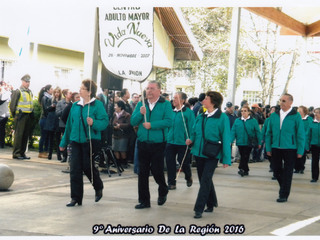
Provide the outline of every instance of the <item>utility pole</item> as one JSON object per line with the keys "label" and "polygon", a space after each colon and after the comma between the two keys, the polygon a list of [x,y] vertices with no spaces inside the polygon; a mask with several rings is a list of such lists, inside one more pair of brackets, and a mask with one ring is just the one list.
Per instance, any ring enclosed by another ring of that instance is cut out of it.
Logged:
{"label": "utility pole", "polygon": [[238,50],[239,36],[240,22],[241,8],[237,7],[235,7],[234,9],[233,7],[232,20],[231,32],[230,41],[230,53],[229,57],[228,76],[228,77],[227,100],[235,104],[236,81],[237,77],[237,64]]}
{"label": "utility pole", "polygon": [[87,44],[89,44],[88,48],[85,52],[84,59],[84,76],[85,78],[89,78],[95,82],[97,82],[98,65],[99,61],[98,52],[99,47],[98,44],[98,9],[99,8],[95,7],[92,16],[93,21],[92,23],[93,29],[92,27],[91,37],[92,35],[91,41]]}

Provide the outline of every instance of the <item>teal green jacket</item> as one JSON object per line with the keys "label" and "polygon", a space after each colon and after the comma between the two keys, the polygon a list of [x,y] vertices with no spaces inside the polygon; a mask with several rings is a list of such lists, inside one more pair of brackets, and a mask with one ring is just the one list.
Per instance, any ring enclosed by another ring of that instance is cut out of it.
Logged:
{"label": "teal green jacket", "polygon": [[[186,145],[186,139],[191,137],[190,136],[192,135],[193,127],[195,120],[195,116],[193,111],[188,108],[184,106],[182,109],[182,113],[181,115],[181,111],[173,111],[172,118],[172,125],[169,129],[167,143],[178,145]],[[182,119],[182,115],[183,113],[183,117]]]}
{"label": "teal green jacket", "polygon": [[297,154],[303,155],[305,148],[305,132],[304,127],[301,116],[294,107],[289,114],[285,117],[283,121],[281,131],[280,128],[280,111],[278,110],[270,115],[269,119],[270,118],[266,134],[266,151],[271,153],[272,148],[285,149],[297,149]]}
{"label": "teal green jacket", "polygon": [[193,129],[193,133],[190,138],[193,143],[191,153],[196,156],[200,157],[207,158],[206,156],[202,154],[203,145],[204,141],[202,131],[202,126],[203,118],[205,118],[204,125],[205,138],[212,141],[216,142],[221,141],[222,143],[222,150],[216,158],[221,159],[223,164],[231,165],[231,158],[230,135],[230,124],[229,119],[225,113],[223,113],[219,108],[216,113],[212,117],[208,117],[203,113],[199,114],[196,119]]}
{"label": "teal green jacket", "polygon": [[[93,119],[93,124],[90,128],[90,136],[89,133],[89,129],[86,118],[88,117],[88,109],[89,103],[83,106],[80,101],[73,103],[72,107],[70,111],[65,130],[63,137],[60,143],[60,147],[66,147],[69,143],[73,141],[79,143],[83,143],[87,142],[87,136],[90,137],[91,135],[91,139],[101,140],[101,132],[107,128],[109,120],[106,112],[102,102],[97,100],[95,100],[90,103],[89,113],[89,117]],[[84,126],[80,117],[82,114]],[[83,129],[85,125],[85,130]]]}
{"label": "teal green jacket", "polygon": [[166,100],[161,96],[158,101],[154,107],[152,111],[150,111],[148,101],[145,101],[147,122],[150,122],[151,126],[151,129],[144,128],[142,124],[145,122],[144,117],[145,116],[140,113],[140,109],[142,105],[142,101],[138,103],[131,117],[130,121],[132,126],[138,126],[137,139],[142,142],[153,143],[161,143],[167,141],[167,136],[169,127],[171,127],[172,123],[172,107],[170,102]]}
{"label": "teal green jacket", "polygon": [[319,147],[320,145],[320,123],[313,121],[312,121],[310,125],[310,132],[308,142],[308,146],[314,145]]}
{"label": "teal green jacket", "polygon": [[[245,122],[240,118],[236,119],[236,120],[231,130],[231,144],[236,138],[236,145],[239,146],[249,146],[249,142],[248,133],[251,138],[255,138],[259,145],[261,145],[262,137],[262,135],[257,120],[251,117],[247,120]],[[245,131],[244,124],[245,124],[247,131],[248,132]]]}

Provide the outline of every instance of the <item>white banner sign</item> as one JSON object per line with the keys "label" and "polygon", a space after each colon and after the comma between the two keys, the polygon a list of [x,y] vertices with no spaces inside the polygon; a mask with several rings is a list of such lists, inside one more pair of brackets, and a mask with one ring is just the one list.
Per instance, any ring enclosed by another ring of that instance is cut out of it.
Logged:
{"label": "white banner sign", "polygon": [[104,7],[99,9],[99,34],[101,58],[104,65],[110,72],[122,78],[138,81],[143,81],[148,77],[152,70],[153,62],[154,35],[153,30],[153,7]]}

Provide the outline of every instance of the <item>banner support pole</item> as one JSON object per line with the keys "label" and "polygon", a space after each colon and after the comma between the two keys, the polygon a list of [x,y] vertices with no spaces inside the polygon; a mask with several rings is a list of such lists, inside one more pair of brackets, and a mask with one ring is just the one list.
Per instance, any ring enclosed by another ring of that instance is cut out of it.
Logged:
{"label": "banner support pole", "polygon": [[[141,98],[142,102],[142,106],[145,107],[145,103],[144,94],[142,87],[142,82],[139,82],[140,84]],[[146,123],[147,121],[146,114],[144,114],[144,119]]]}

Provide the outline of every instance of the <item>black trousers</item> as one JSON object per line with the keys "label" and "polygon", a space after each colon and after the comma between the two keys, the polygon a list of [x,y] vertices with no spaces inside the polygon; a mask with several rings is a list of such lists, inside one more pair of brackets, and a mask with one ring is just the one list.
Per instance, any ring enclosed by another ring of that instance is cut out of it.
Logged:
{"label": "black trousers", "polygon": [[[76,200],[82,202],[83,194],[83,171],[96,191],[103,189],[103,183],[100,177],[99,172],[94,163],[94,156],[92,156],[92,163],[90,167],[90,147],[89,143],[82,143],[72,142],[71,144],[72,148],[72,152],[70,164],[70,174],[71,194],[71,198]],[[94,148],[98,145],[94,142],[92,142],[93,150],[92,152],[94,153],[98,150]],[[93,177],[91,177],[91,170],[93,173]]]}
{"label": "black trousers", "polygon": [[319,159],[320,147],[313,145],[311,146],[312,160],[311,168],[312,174],[312,179],[317,180],[318,180],[319,176]]}
{"label": "black trousers", "polygon": [[127,152],[127,159],[128,161],[133,163],[134,161],[134,152],[135,148],[136,138],[137,137],[135,132],[133,128],[133,127],[130,126],[130,130],[129,130],[130,132],[128,141]]}
{"label": "black trousers", "polygon": [[[176,185],[176,156],[180,166],[181,164],[186,151],[187,146],[185,145],[167,144],[166,149],[166,161],[168,177],[168,184],[171,185]],[[185,159],[182,165],[182,169],[185,175],[185,179],[188,180],[190,179],[192,175],[191,171],[190,162],[190,151],[188,148]]]}
{"label": "black trousers", "polygon": [[272,156],[274,171],[274,177],[276,177],[280,187],[279,193],[279,197],[282,198],[288,198],[290,193],[291,186],[293,173],[293,170],[297,156],[297,150],[293,149],[279,149],[273,148],[272,151]]}
{"label": "black trousers", "polygon": [[15,118],[15,131],[14,135],[13,152],[13,157],[17,157],[24,156],[27,148],[28,140],[30,134],[32,123],[34,119],[34,118],[33,114],[25,113],[19,113]]}
{"label": "black trousers", "polygon": [[204,210],[206,204],[208,208],[217,207],[218,203],[216,194],[212,179],[215,170],[217,166],[218,160],[219,159],[213,159],[198,157],[195,156],[197,167],[197,171],[200,184],[200,188],[198,194],[194,208],[194,211],[202,213]]}
{"label": "black trousers", "polygon": [[298,171],[303,171],[305,169],[306,155],[306,150],[301,158],[297,158],[296,161],[294,169]]}
{"label": "black trousers", "polygon": [[[57,156],[61,156],[61,152],[59,146],[61,139],[62,135],[63,136],[65,129],[64,127],[59,127],[56,133],[57,149]],[[63,158],[65,158],[66,160],[67,156],[67,148],[62,152]]]}
{"label": "black trousers", "polygon": [[158,190],[158,196],[161,197],[166,196],[168,192],[168,188],[165,180],[164,171],[164,154],[166,143],[148,143],[137,141],[138,147],[139,168],[138,183],[138,188],[139,202],[141,203],[150,204],[149,179],[150,170],[157,184],[159,185]]}
{"label": "black trousers", "polygon": [[249,168],[248,164],[251,151],[252,151],[252,147],[248,146],[238,146],[239,151],[241,159],[240,157],[240,163],[238,168],[244,170],[245,172],[249,172]]}
{"label": "black trousers", "polygon": [[0,117],[0,147],[4,147],[5,143],[5,130],[6,124],[8,120],[8,117]]}

